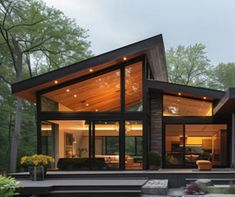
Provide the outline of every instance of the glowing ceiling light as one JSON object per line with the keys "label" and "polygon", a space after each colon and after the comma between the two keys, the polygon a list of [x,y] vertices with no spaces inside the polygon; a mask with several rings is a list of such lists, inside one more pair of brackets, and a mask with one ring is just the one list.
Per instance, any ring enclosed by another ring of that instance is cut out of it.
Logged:
{"label": "glowing ceiling light", "polygon": [[72,95],[74,96],[75,99],[77,96],[77,94]]}
{"label": "glowing ceiling light", "polygon": [[126,61],[127,59],[127,57],[123,57],[123,60]]}
{"label": "glowing ceiling light", "polygon": [[179,96],[181,96],[183,94],[179,92],[178,95]]}
{"label": "glowing ceiling light", "polygon": [[70,89],[66,89],[66,92],[70,92]]}
{"label": "glowing ceiling light", "polygon": [[89,72],[93,72],[93,69],[91,68],[90,67]]}
{"label": "glowing ceiling light", "polygon": [[58,84],[58,80],[55,80],[54,83],[57,84]]}

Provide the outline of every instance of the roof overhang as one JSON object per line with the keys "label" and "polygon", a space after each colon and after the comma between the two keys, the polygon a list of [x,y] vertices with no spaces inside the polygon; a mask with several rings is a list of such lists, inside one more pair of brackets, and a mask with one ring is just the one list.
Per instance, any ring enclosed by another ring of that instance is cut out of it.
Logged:
{"label": "roof overhang", "polygon": [[175,84],[167,82],[165,82],[154,80],[147,80],[146,83],[147,87],[152,91],[160,91],[167,94],[178,95],[179,93],[183,96],[200,99],[203,99],[203,97],[206,97],[207,100],[218,100],[222,98],[224,96],[225,92],[217,90],[205,88],[195,87],[184,85]]}
{"label": "roof overhang", "polygon": [[218,104],[214,107],[213,112],[216,115],[229,115],[235,112],[235,88],[229,88],[226,92],[222,99],[220,100]]}
{"label": "roof overhang", "polygon": [[129,60],[141,56],[146,55],[152,71],[154,79],[163,81],[167,81],[167,73],[165,55],[164,45],[162,35],[158,35],[139,42],[105,53],[88,59],[56,70],[28,79],[14,84],[12,86],[12,93],[15,95],[33,102],[37,101],[36,100],[36,93],[42,90],[55,85],[54,82],[56,79],[60,83],[66,82],[85,75],[89,74],[89,69],[93,68],[94,72],[104,68],[110,67],[116,64],[124,62],[123,57],[125,57]]}

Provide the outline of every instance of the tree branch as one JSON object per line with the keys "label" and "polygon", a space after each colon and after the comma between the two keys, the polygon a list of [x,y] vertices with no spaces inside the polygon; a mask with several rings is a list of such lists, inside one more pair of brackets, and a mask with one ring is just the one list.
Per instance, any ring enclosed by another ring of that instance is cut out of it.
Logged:
{"label": "tree branch", "polygon": [[27,23],[17,24],[12,26],[7,29],[7,31],[12,30],[14,28],[18,27],[22,27],[27,26],[27,27],[36,25],[36,24],[40,23],[46,19],[42,19],[33,23]]}
{"label": "tree branch", "polygon": [[11,82],[6,79],[6,78],[1,75],[0,74],[0,79],[1,79],[6,83],[9,85],[11,85]]}

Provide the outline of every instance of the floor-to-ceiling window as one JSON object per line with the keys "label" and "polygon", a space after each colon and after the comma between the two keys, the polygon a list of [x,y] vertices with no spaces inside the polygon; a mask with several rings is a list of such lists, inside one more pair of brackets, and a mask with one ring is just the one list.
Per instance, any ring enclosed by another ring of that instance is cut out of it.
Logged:
{"label": "floor-to-ceiling window", "polygon": [[[52,124],[56,127],[56,136],[51,132],[43,133],[43,123],[41,126],[41,152],[47,154],[53,145],[53,154],[57,161],[61,158],[86,158],[93,162],[97,160],[103,160],[105,164],[104,169],[123,169],[134,170],[143,168],[143,157],[144,135],[143,126],[145,118],[143,110],[143,58],[136,61],[120,65],[116,65],[112,68],[99,72],[89,69],[89,75],[70,82],[64,85],[58,81],[52,89],[42,91],[40,98],[41,110],[39,116],[42,122],[46,122]],[[137,120],[133,121],[133,117],[138,117]],[[47,118],[44,118],[45,113]]]}

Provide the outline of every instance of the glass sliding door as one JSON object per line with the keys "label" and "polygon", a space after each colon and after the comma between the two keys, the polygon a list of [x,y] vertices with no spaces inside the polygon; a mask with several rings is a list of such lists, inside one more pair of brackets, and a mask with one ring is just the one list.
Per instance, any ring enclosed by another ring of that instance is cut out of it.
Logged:
{"label": "glass sliding door", "polygon": [[183,165],[184,157],[184,130],[183,125],[173,124],[171,125],[166,125],[165,130],[165,157],[166,165],[169,166],[179,166]]}
{"label": "glass sliding door", "polygon": [[139,170],[143,168],[143,126],[142,121],[125,121],[125,169],[130,170]]}
{"label": "glass sliding door", "polygon": [[196,160],[206,160],[211,161],[213,166],[222,167],[226,167],[228,164],[228,156],[227,149],[228,151],[227,140],[227,124],[187,124],[183,125],[173,124],[169,124],[165,126],[165,156],[166,166],[170,166],[174,167],[178,166],[185,167],[196,167]]}
{"label": "glass sliding door", "polygon": [[195,166],[195,162],[198,160],[208,160],[212,162],[213,166],[226,166],[227,164],[228,157],[227,156],[227,126],[222,124],[187,124],[189,125],[185,125],[185,165],[188,166]]}
{"label": "glass sliding door", "polygon": [[93,131],[94,137],[94,164],[92,165],[97,165],[104,168],[107,169],[113,169],[111,170],[119,169],[119,165],[120,161],[119,156],[119,121],[95,121],[94,124],[94,133]]}

